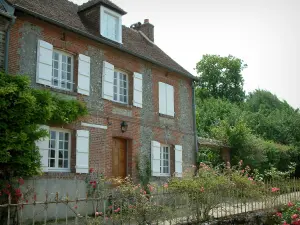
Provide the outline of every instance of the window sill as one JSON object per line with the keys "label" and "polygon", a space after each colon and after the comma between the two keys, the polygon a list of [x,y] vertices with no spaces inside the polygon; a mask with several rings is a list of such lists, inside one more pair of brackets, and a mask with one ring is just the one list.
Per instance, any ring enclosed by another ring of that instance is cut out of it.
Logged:
{"label": "window sill", "polygon": [[171,119],[175,119],[175,116],[172,116],[159,113],[159,116],[165,118]]}
{"label": "window sill", "polygon": [[73,92],[75,91],[61,89],[49,86],[41,85],[42,84],[37,84],[38,86],[43,88],[44,89],[50,90],[50,91],[58,93],[63,94],[74,96],[77,96],[77,92]]}
{"label": "window sill", "polygon": [[113,105],[119,107],[128,109],[132,109],[133,107],[134,106],[124,103],[123,103],[112,101]]}
{"label": "window sill", "polygon": [[69,169],[64,169],[66,170],[60,169],[49,169],[48,167],[48,173],[69,173],[72,171]]}
{"label": "window sill", "polygon": [[161,175],[152,176],[155,177],[170,177],[170,174],[159,174]]}

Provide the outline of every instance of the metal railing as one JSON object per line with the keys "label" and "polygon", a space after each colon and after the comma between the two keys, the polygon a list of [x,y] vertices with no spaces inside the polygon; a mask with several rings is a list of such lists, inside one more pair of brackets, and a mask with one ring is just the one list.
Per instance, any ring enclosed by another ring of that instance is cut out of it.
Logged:
{"label": "metal railing", "polygon": [[[286,180],[284,183],[266,182],[263,187],[266,193],[271,193],[257,199],[243,198],[243,193],[235,190],[231,190],[224,196],[221,190],[216,193],[209,192],[205,195],[206,201],[202,203],[197,196],[190,193],[170,191],[168,188],[158,188],[149,193],[145,193],[142,198],[143,192],[137,196],[126,197],[120,194],[117,189],[106,189],[99,192],[87,193],[81,198],[77,189],[75,196],[64,195],[60,195],[59,192],[49,194],[46,190],[44,194],[40,193],[38,198],[33,188],[31,198],[22,196],[19,201],[15,201],[9,193],[6,204],[0,205],[0,214],[6,214],[5,219],[1,224],[20,224],[25,225],[30,224],[34,225],[43,224],[53,225],[72,224],[133,224],[181,224],[190,223],[194,221],[213,220],[219,218],[226,217],[238,214],[262,210],[268,210],[287,203],[300,200],[300,182],[297,180]],[[272,193],[272,187],[278,187],[282,187],[280,191]]]}

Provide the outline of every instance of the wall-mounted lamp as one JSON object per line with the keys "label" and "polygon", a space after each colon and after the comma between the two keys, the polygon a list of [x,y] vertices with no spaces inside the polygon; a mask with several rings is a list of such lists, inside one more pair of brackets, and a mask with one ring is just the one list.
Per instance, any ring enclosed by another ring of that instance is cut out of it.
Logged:
{"label": "wall-mounted lamp", "polygon": [[124,121],[122,121],[121,125],[121,129],[122,133],[126,132],[128,128],[128,124]]}

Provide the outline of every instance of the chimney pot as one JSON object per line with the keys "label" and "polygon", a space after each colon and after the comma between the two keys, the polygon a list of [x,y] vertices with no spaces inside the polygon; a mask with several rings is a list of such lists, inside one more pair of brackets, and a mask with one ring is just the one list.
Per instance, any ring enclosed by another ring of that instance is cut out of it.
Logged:
{"label": "chimney pot", "polygon": [[144,19],[144,24],[148,24],[149,23],[149,19]]}

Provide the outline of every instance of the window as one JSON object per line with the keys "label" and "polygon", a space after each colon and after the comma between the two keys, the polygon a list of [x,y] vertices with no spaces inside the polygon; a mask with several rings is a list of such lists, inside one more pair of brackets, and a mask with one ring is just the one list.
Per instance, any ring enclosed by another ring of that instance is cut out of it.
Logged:
{"label": "window", "polygon": [[60,89],[68,90],[72,90],[73,86],[73,57],[70,55],[66,53],[60,51],[54,50],[52,60],[53,60],[52,69],[52,86],[56,87]]}
{"label": "window", "polygon": [[159,113],[165,115],[172,116],[173,118],[175,114],[174,109],[174,87],[170,85],[165,83],[159,82]]}
{"label": "window", "polygon": [[62,130],[58,130],[50,129],[49,149],[48,152],[48,169],[50,170],[69,171],[70,165],[70,145],[71,143],[70,132],[69,132]]}
{"label": "window", "polygon": [[166,175],[170,175],[170,147],[165,145],[161,145],[160,152],[160,173]]}
{"label": "window", "polygon": [[121,15],[103,6],[101,6],[101,23],[100,25],[101,35],[107,38],[121,43],[122,41],[122,26]]}
{"label": "window", "polygon": [[114,94],[113,99],[114,101],[126,104],[128,103],[128,75],[120,71],[114,71],[114,77],[113,94]]}

